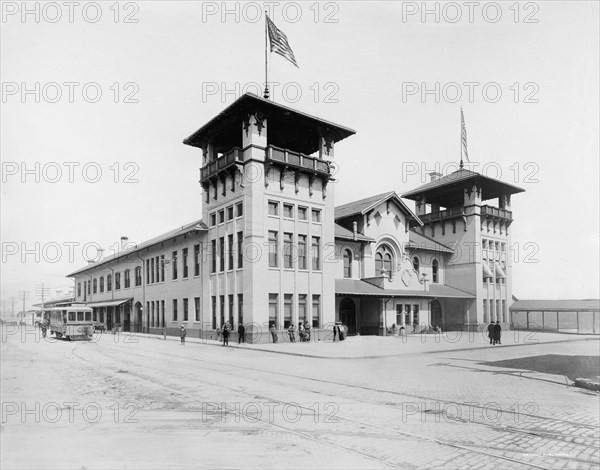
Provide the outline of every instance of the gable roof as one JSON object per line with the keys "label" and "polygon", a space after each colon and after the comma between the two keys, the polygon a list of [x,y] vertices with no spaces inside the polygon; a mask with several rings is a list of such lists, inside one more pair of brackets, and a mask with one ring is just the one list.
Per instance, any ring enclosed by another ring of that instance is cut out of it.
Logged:
{"label": "gable roof", "polygon": [[470,186],[476,183],[482,187],[482,200],[487,200],[495,198],[507,193],[512,194],[526,191],[521,188],[467,169],[463,168],[435,180],[422,185],[415,189],[402,194],[402,197],[413,200],[417,200],[425,197],[427,203],[433,203],[438,204],[444,207],[451,207],[462,205],[464,196],[462,189]]}
{"label": "gable roof", "polygon": [[408,249],[425,250],[437,252],[448,253],[454,253],[453,249],[436,241],[433,239],[419,233],[412,229],[409,232],[409,242],[406,246]]}
{"label": "gable roof", "polygon": [[97,262],[90,263],[86,266],[75,271],[67,275],[66,277],[70,277],[98,267],[120,258],[133,254],[174,237],[191,232],[200,231],[208,231],[208,227],[203,223],[202,219],[200,219],[172,230],[143,242],[133,247],[106,257]]}
{"label": "gable roof", "polygon": [[409,218],[409,220],[415,220],[418,224],[422,226],[422,222],[415,213],[411,211],[408,207],[394,191],[388,191],[388,192],[366,198],[339,206],[335,208],[335,220],[341,219],[358,214],[364,214],[379,204],[388,200],[393,199],[401,209]]}

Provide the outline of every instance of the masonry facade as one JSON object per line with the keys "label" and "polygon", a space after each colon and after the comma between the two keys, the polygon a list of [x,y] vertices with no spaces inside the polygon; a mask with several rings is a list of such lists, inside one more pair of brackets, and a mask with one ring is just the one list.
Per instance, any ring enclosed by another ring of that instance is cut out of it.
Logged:
{"label": "masonry facade", "polygon": [[[472,172],[445,176],[404,196],[417,202],[415,212],[393,191],[335,208],[332,177],[336,143],[354,134],[353,130],[246,93],[183,142],[198,149],[201,161],[200,180],[203,189],[202,218],[138,245],[124,246],[118,254],[96,261],[68,275],[75,282],[75,303],[84,303],[94,308],[94,318],[111,328],[118,323],[124,330],[175,335],[182,323],[192,335],[213,337],[227,320],[232,325],[245,324],[249,342],[267,341],[272,325],[282,334],[290,324],[307,323],[313,328],[313,340],[326,340],[334,322],[346,323],[350,334],[387,334],[393,326],[407,330],[437,325],[447,328],[475,328],[492,318],[506,322],[505,312],[509,309],[511,265],[506,253],[512,219],[509,215],[510,194],[522,190]],[[482,204],[489,198],[501,198],[498,208]],[[473,242],[473,257],[463,258],[462,251]]]}

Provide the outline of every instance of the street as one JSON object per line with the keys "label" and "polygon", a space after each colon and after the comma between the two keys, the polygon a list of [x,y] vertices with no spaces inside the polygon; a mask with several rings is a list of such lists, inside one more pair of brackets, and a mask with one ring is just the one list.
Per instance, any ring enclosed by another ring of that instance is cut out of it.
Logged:
{"label": "street", "polygon": [[[495,468],[599,468],[599,394],[571,386],[572,378],[536,370],[556,356],[597,368],[598,338],[569,335],[538,335],[539,343],[530,343],[506,333],[506,345],[493,347],[466,335],[456,340],[426,338],[352,337],[341,343],[257,345],[224,347],[191,339],[183,347],[178,340],[125,334],[96,336],[94,342],[72,342],[2,331],[2,468]],[[536,365],[527,370],[506,366],[515,360]]]}

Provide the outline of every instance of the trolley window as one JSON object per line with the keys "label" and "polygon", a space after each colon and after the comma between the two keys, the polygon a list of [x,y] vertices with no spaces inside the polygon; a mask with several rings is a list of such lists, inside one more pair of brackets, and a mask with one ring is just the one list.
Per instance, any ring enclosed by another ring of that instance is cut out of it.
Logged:
{"label": "trolley window", "polygon": [[68,312],[68,320],[71,321],[76,321],[76,312]]}
{"label": "trolley window", "polygon": [[77,314],[77,321],[84,321],[84,312],[80,311],[78,311]]}
{"label": "trolley window", "polygon": [[88,311],[86,312],[85,313],[85,320],[87,321],[91,321],[92,319],[92,312]]}

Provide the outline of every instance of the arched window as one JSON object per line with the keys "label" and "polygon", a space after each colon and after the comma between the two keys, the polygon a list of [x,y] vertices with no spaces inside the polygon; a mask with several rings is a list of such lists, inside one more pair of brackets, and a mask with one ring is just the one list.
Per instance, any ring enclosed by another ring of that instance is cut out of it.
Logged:
{"label": "arched window", "polygon": [[414,257],[413,260],[413,267],[416,272],[419,273],[419,269],[420,267],[419,262],[419,258],[418,257]]}
{"label": "arched window", "polygon": [[93,280],[93,292],[94,294],[97,293],[97,280],[95,277]]}
{"label": "arched window", "polygon": [[344,273],[344,278],[351,278],[352,276],[352,252],[347,249],[343,251]]}
{"label": "arched window", "polygon": [[109,293],[112,289],[112,274],[108,274],[107,277],[107,291],[109,291]]}
{"label": "arched window", "polygon": [[104,278],[102,275],[99,279],[99,289],[100,293],[103,293],[104,291]]}
{"label": "arched window", "polygon": [[78,297],[81,296],[81,282],[78,282],[77,287],[77,295]]}
{"label": "arched window", "polygon": [[439,264],[437,259],[434,259],[432,263],[432,271],[433,283],[438,283],[439,281],[439,273],[438,275],[439,268]]}
{"label": "arched window", "polygon": [[375,257],[375,268],[377,276],[384,274],[388,275],[391,279],[392,275],[393,257],[392,251],[389,246],[385,245],[381,245],[377,250]]}

